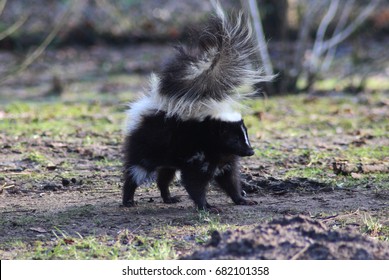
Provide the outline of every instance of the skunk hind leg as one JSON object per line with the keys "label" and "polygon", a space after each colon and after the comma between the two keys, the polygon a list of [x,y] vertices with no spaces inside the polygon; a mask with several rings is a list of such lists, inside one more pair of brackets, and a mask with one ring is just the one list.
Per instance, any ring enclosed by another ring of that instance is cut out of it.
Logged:
{"label": "skunk hind leg", "polygon": [[172,197],[169,190],[169,185],[172,181],[175,175],[176,169],[172,168],[165,167],[158,169],[157,176],[157,185],[160,191],[163,202],[169,204],[176,203],[180,201],[178,197]]}
{"label": "skunk hind leg", "polygon": [[200,171],[196,168],[192,166],[186,169],[182,170],[181,175],[182,179],[182,183],[188,193],[190,197],[194,202],[198,210],[202,210],[214,213],[220,213],[221,211],[220,209],[209,204],[206,199],[206,191],[210,181],[210,176]]}
{"label": "skunk hind leg", "polygon": [[128,174],[125,175],[125,180],[122,191],[122,205],[125,207],[130,207],[135,206],[134,197],[135,191],[138,186],[138,185],[132,176]]}

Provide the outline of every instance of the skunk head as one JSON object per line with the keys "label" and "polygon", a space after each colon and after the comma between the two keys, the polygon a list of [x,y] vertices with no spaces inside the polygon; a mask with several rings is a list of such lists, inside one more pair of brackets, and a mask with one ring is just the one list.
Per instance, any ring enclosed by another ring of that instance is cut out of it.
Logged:
{"label": "skunk head", "polygon": [[212,122],[214,127],[211,127],[216,135],[217,143],[220,149],[224,153],[233,154],[241,157],[252,156],[254,153],[253,147],[252,149],[247,133],[247,130],[244,124],[243,120],[231,122],[227,121],[213,120]]}

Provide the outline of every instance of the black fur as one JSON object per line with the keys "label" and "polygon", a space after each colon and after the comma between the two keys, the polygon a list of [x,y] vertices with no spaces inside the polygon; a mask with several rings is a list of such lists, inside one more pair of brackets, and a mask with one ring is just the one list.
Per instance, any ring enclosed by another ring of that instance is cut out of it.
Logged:
{"label": "black fur", "polygon": [[124,165],[124,175],[125,183],[123,189],[123,206],[134,206],[134,193],[139,184],[146,180],[156,176],[161,195],[165,203],[176,203],[178,199],[171,196],[168,187],[173,179],[176,170],[180,170],[182,183],[198,208],[208,210],[216,209],[207,203],[206,196],[206,190],[209,183],[212,179],[227,193],[236,204],[253,204],[254,202],[245,200],[242,196],[239,176],[238,161],[240,156],[250,156],[254,154],[250,143],[246,144],[247,132],[243,121],[233,122],[226,122],[209,118],[202,121],[193,120],[183,121],[177,118],[166,117],[165,113],[159,112],[154,115],[144,116],[138,128],[134,129],[131,134],[126,136],[124,147],[125,160]]}

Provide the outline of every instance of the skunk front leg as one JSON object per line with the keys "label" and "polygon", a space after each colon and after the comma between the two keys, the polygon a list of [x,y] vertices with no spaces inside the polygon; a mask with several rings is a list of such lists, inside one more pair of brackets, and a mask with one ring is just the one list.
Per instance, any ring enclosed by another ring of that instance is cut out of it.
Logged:
{"label": "skunk front leg", "polygon": [[242,196],[242,192],[239,173],[239,170],[237,162],[232,162],[224,167],[223,169],[216,174],[214,178],[216,182],[231,198],[235,204],[240,205],[254,205],[259,204],[253,200],[247,200]]}

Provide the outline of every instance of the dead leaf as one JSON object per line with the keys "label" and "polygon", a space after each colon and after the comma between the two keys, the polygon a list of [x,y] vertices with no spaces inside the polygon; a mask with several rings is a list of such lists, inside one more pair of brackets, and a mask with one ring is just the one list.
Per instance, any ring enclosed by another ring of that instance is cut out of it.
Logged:
{"label": "dead leaf", "polygon": [[305,104],[314,103],[318,101],[318,97],[316,96],[307,96],[307,97],[303,99],[303,103]]}
{"label": "dead leaf", "polygon": [[378,172],[385,173],[389,173],[389,164],[387,163],[381,163],[379,164],[363,165],[363,172],[366,173],[371,173]]}
{"label": "dead leaf", "polygon": [[352,178],[357,179],[361,179],[363,176],[361,174],[352,172],[351,174],[350,174]]}
{"label": "dead leaf", "polygon": [[40,233],[47,233],[47,230],[43,229],[45,228],[39,227],[33,227],[28,229],[30,229],[30,230]]}
{"label": "dead leaf", "polygon": [[72,239],[64,238],[63,240],[66,245],[70,245],[75,243],[76,242]]}
{"label": "dead leaf", "polygon": [[[338,175],[349,175],[353,176],[352,174],[356,174],[354,176],[357,176],[357,174],[365,173],[375,173],[379,172],[384,173],[389,173],[389,165],[385,163],[378,164],[378,163],[371,164],[353,163],[349,163],[346,161],[341,161],[337,160],[339,161],[334,161],[332,164],[332,168],[335,174]],[[358,177],[354,177],[352,178],[356,178]]]}
{"label": "dead leaf", "polygon": [[255,116],[261,121],[265,119],[265,113],[261,111],[257,111],[259,112],[255,112],[254,115]]}
{"label": "dead leaf", "polygon": [[343,111],[345,114],[353,114],[353,110],[350,108],[344,108]]}
{"label": "dead leaf", "polygon": [[363,138],[359,138],[354,140],[350,143],[353,145],[357,147],[360,147],[366,144],[367,143],[365,139]]}
{"label": "dead leaf", "polygon": [[46,166],[46,169],[50,171],[56,170],[57,168],[57,166],[53,164],[50,164]]}

